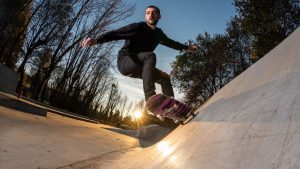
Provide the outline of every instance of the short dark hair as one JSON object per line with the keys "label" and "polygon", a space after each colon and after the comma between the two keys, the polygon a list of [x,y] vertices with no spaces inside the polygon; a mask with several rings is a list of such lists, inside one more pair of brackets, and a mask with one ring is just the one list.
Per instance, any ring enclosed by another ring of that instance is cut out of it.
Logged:
{"label": "short dark hair", "polygon": [[157,6],[151,5],[150,5],[145,9],[151,8],[155,8],[158,12],[160,15],[160,10]]}

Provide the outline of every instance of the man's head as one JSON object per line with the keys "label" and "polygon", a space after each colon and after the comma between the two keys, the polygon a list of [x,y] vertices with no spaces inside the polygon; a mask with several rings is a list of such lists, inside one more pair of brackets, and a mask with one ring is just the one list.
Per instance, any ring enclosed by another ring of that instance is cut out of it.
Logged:
{"label": "man's head", "polygon": [[149,6],[146,8],[145,15],[145,19],[148,25],[152,26],[156,26],[158,22],[161,17],[159,8],[155,6],[151,6],[153,5]]}

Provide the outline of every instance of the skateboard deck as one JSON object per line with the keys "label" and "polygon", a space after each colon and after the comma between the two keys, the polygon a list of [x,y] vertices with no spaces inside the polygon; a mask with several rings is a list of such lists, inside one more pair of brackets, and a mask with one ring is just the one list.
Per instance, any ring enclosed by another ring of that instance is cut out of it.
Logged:
{"label": "skateboard deck", "polygon": [[157,94],[153,96],[149,98],[149,99],[146,103],[146,109],[152,113],[157,116],[161,116],[165,118],[168,118],[173,120],[177,123],[178,122],[180,122],[180,124],[185,124],[191,120],[195,115],[192,111],[192,108],[191,108],[183,103],[175,99],[170,97],[163,94]]}

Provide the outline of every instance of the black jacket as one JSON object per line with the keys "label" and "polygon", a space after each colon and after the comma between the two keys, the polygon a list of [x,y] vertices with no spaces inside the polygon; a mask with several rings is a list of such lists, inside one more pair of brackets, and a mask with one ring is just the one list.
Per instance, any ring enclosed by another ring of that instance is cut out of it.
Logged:
{"label": "black jacket", "polygon": [[159,43],[160,44],[161,44],[177,50],[180,50],[187,49],[187,46],[178,42],[175,41],[167,37],[160,28],[156,28],[155,30],[151,29],[145,22],[141,22],[137,23],[133,23],[113,31],[108,32],[104,34],[97,38],[97,42],[99,43],[103,43],[116,40],[125,40],[125,43],[121,50],[123,54],[123,52],[125,52],[131,55],[133,54],[137,54],[141,52],[153,52]]}

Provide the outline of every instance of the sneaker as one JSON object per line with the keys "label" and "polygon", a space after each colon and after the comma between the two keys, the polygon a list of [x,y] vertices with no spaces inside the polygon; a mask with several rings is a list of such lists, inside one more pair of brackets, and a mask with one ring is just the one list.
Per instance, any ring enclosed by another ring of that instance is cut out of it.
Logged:
{"label": "sneaker", "polygon": [[159,115],[155,116],[161,121],[164,121],[165,119],[163,116]]}

